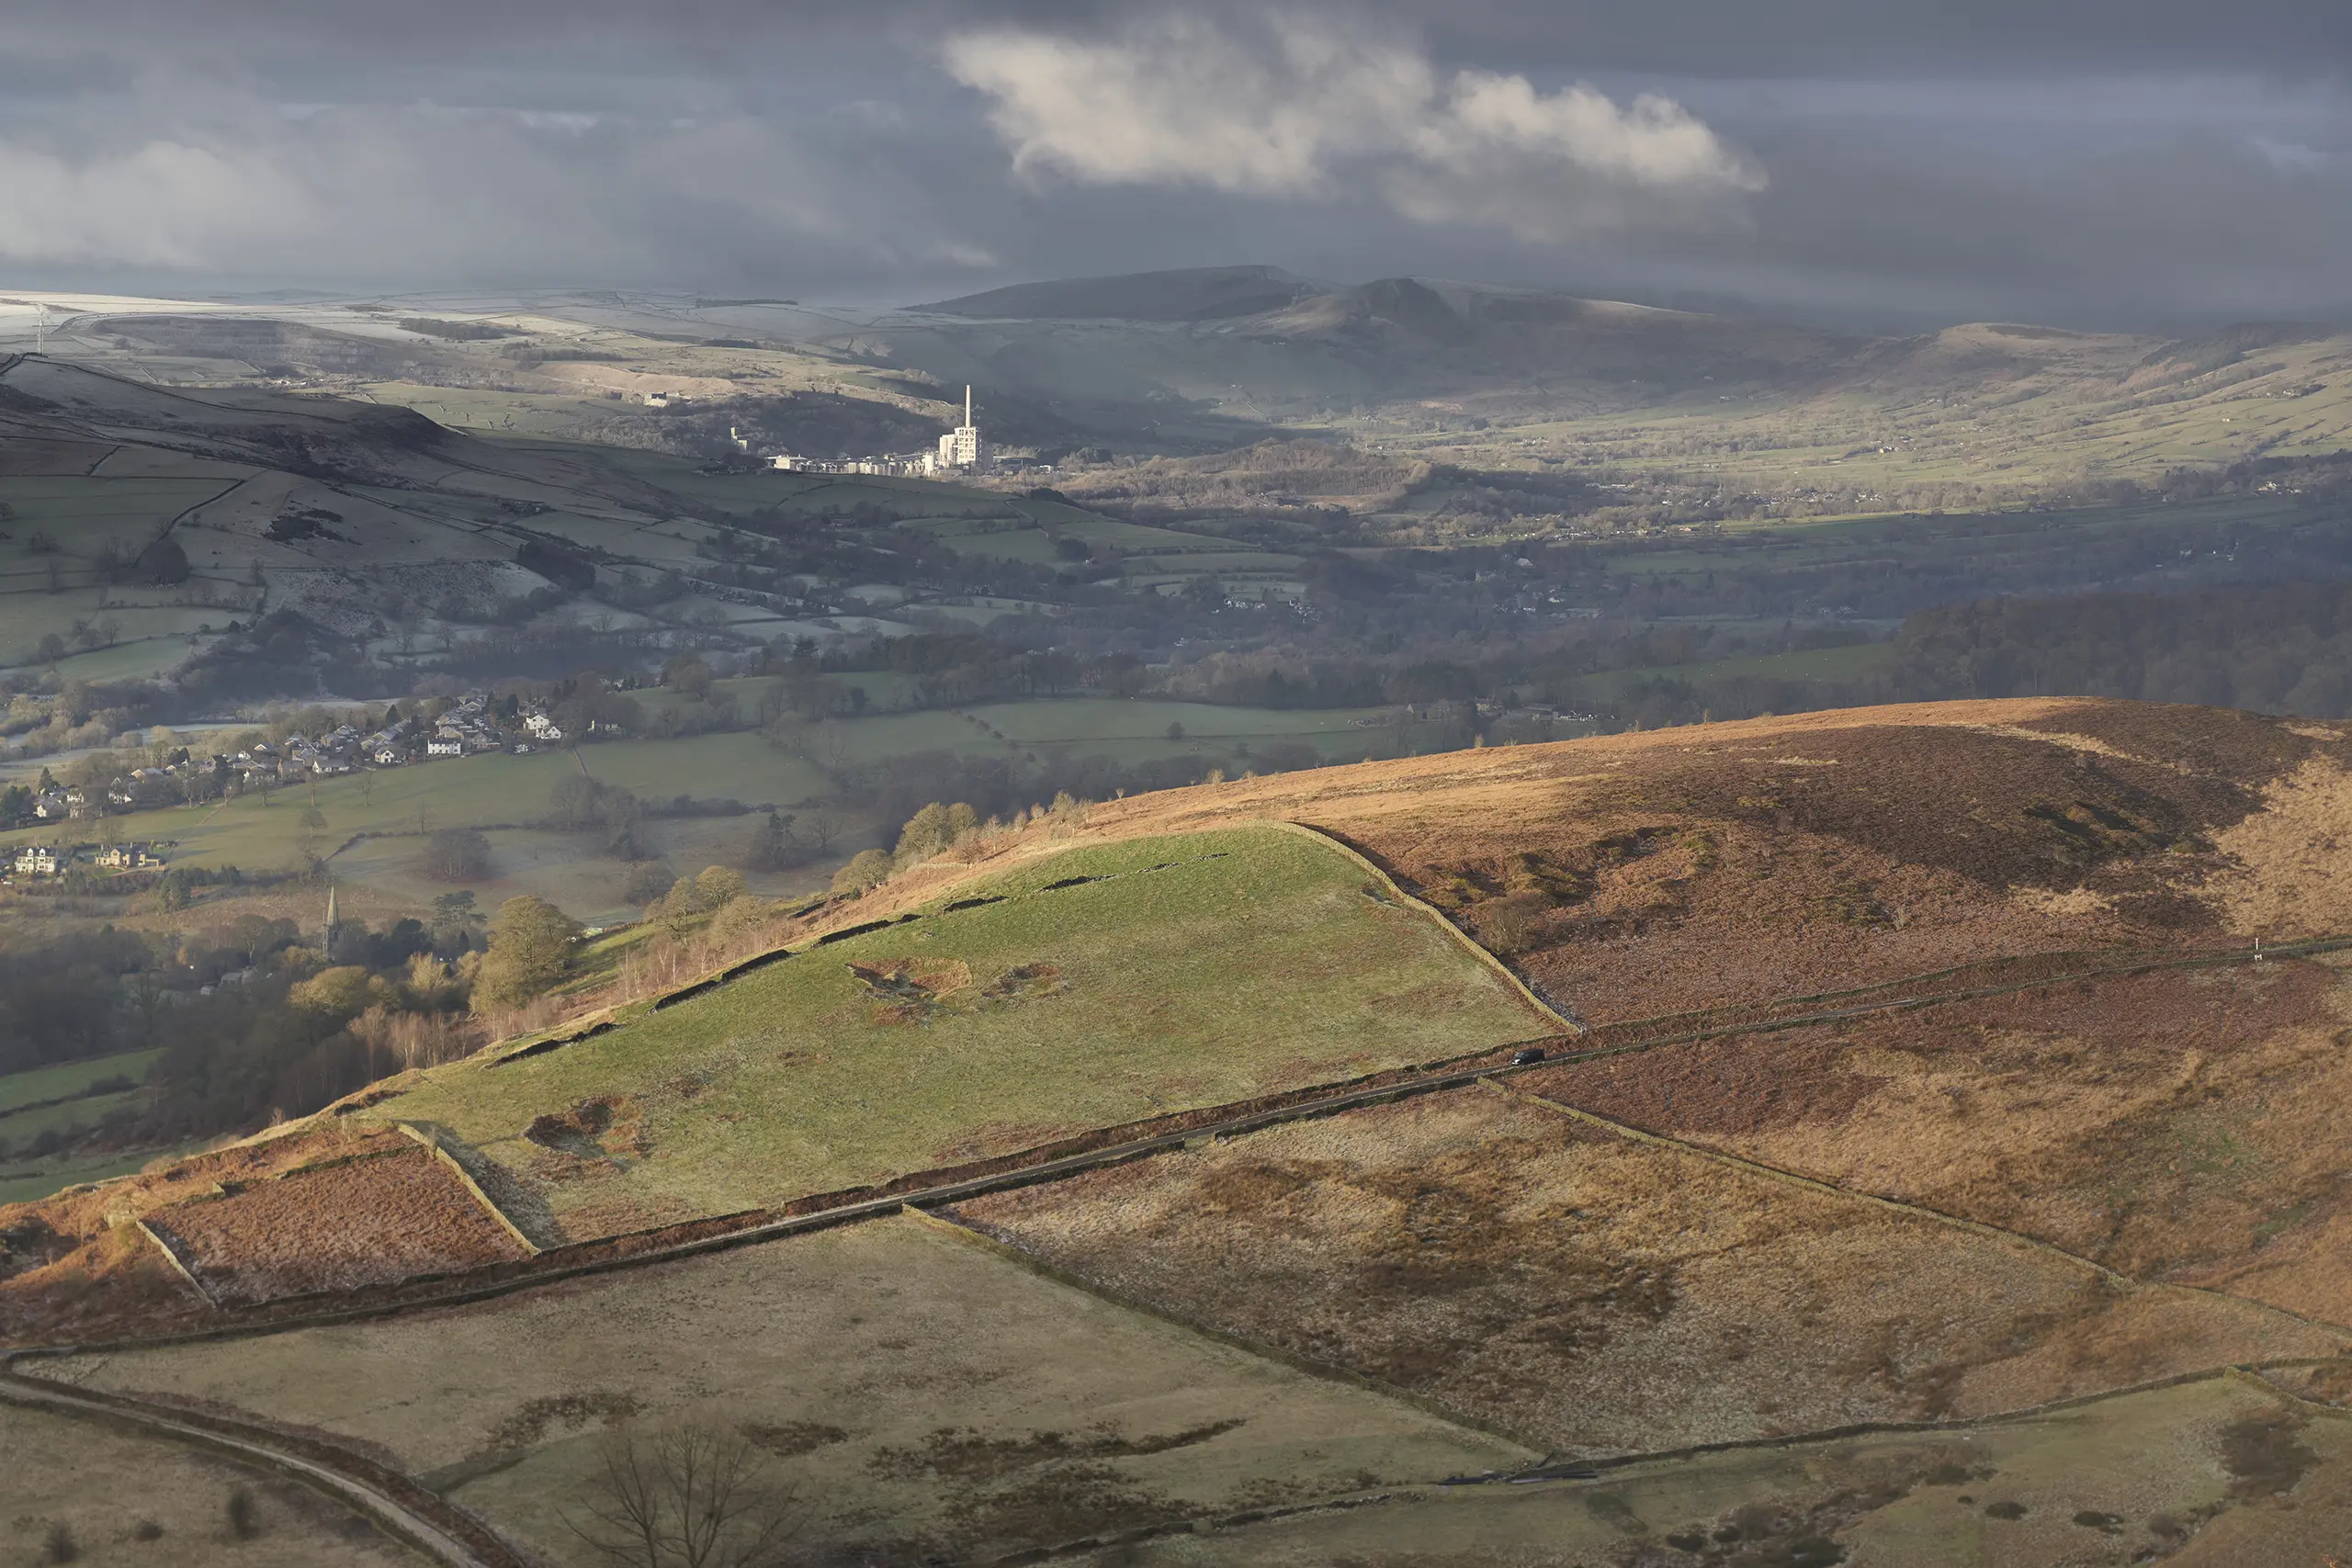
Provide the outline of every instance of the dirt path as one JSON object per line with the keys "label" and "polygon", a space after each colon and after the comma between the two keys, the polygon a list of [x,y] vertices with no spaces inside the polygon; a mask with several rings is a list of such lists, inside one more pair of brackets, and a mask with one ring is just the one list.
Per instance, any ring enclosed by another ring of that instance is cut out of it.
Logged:
{"label": "dirt path", "polygon": [[289,1438],[255,1425],[153,1404],[129,1396],[83,1390],[28,1377],[0,1370],[0,1403],[121,1426],[233,1457],[285,1474],[366,1516],[390,1535],[450,1568],[526,1568],[526,1562],[489,1531],[415,1483],[328,1444]]}

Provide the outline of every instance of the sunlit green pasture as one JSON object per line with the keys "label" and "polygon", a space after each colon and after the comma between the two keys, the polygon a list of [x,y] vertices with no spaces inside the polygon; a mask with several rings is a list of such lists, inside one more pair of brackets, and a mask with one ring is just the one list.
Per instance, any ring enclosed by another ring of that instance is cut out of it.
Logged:
{"label": "sunlit green pasture", "polygon": [[[1068,851],[955,887],[953,899],[1001,898],[808,950],[662,1011],[638,1010],[616,1031],[503,1066],[484,1055],[425,1073],[416,1087],[364,1114],[435,1125],[504,1168],[566,1235],[593,1234],[691,1213],[727,1212],[1008,1151],[1081,1130],[1480,1049],[1549,1032],[1551,1022],[1441,922],[1399,902],[1353,860],[1305,834],[1265,826]],[[537,1118],[570,1115],[585,1133],[524,1136]]]}

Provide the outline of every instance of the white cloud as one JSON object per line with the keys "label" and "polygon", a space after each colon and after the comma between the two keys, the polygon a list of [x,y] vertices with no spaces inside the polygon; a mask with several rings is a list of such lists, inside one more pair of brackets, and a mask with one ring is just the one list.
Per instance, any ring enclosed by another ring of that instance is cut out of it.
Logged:
{"label": "white cloud", "polygon": [[1110,38],[1082,38],[1030,29],[994,28],[952,38],[943,52],[948,73],[992,100],[989,119],[1021,170],[1102,184],[1193,186],[1254,196],[1337,199],[1369,191],[1419,221],[1487,223],[1536,240],[1562,238],[1580,231],[1705,220],[1764,184],[1760,171],[1672,99],[1645,95],[1624,107],[1584,83],[1546,93],[1522,75],[1465,70],[1444,76],[1419,50],[1327,18],[1281,16],[1246,30],[1192,16],[1142,21]]}

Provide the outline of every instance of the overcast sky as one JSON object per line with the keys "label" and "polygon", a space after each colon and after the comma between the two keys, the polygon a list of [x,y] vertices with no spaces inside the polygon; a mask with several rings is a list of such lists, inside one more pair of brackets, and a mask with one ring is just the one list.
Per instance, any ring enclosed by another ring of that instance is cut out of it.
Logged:
{"label": "overcast sky", "polygon": [[0,284],[172,291],[644,287],[887,304],[1037,277],[1258,260],[1345,281],[1411,272],[1898,325],[1985,318],[2173,330],[2245,317],[2352,317],[2352,4],[2339,0],[1388,0],[1349,6],[634,0],[16,0],[0,10]]}

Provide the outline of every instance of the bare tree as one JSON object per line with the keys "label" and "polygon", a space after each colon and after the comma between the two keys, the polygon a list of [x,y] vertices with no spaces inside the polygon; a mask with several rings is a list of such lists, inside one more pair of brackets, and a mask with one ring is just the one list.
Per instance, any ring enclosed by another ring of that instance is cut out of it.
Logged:
{"label": "bare tree", "polygon": [[792,1493],[774,1479],[769,1459],[730,1428],[690,1421],[645,1437],[623,1428],[603,1441],[583,1521],[565,1516],[565,1524],[582,1541],[611,1561],[636,1568],[760,1568],[774,1562],[797,1522]]}
{"label": "bare tree", "polygon": [[818,766],[839,787],[849,773],[854,749],[846,728],[838,723],[828,721],[818,726],[815,738]]}

